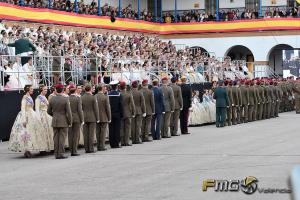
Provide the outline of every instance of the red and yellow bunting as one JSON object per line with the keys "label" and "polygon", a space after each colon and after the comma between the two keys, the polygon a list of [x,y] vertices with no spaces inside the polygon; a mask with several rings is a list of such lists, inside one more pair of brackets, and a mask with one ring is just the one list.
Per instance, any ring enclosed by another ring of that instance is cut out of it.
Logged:
{"label": "red and yellow bunting", "polygon": [[148,33],[163,34],[195,33],[214,33],[237,32],[259,31],[276,30],[300,30],[300,18],[277,18],[269,19],[247,20],[241,20],[226,22],[213,22],[191,23],[162,24],[128,19],[117,18],[116,22],[112,23],[109,17],[103,16],[83,15],[81,14],[71,13],[46,9],[38,9],[26,7],[22,7],[4,3],[0,3],[0,18],[21,21],[25,20],[33,22],[48,23],[62,25],[67,25],[83,27],[107,29],[132,31]]}

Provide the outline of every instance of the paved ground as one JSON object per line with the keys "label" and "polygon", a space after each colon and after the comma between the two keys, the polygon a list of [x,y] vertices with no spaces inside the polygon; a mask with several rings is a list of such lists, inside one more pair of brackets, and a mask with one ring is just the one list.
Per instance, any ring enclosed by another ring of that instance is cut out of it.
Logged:
{"label": "paved ground", "polygon": [[282,188],[287,188],[287,179],[293,166],[300,164],[300,150],[299,146],[300,140],[299,128],[300,116],[293,113],[281,114],[280,118],[218,129],[213,126],[190,128],[191,135],[182,136],[125,148],[75,157],[64,160],[55,160],[52,156],[38,157],[31,159],[25,159],[19,154],[7,152],[7,143],[0,143],[0,197],[4,200],[15,200],[19,199],[30,200],[53,200],[57,199],[68,200],[87,200],[91,199],[118,200],[159,200],[163,199],[174,200],[192,200],[207,199],[211,200],[226,199],[273,199],[291,199],[288,194],[262,194],[246,195],[241,192],[218,193],[211,190],[203,193],[201,189],[203,179],[209,178],[224,179],[241,179],[247,176],[256,176],[259,181],[258,186],[269,188],[273,187]]}

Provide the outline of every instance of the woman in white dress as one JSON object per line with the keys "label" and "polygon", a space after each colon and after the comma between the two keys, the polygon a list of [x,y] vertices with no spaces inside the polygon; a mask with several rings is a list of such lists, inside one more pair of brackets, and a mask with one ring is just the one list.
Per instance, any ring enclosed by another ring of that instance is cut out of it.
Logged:
{"label": "woman in white dress", "polygon": [[23,97],[21,103],[21,110],[17,116],[11,131],[10,139],[9,140],[8,149],[15,152],[24,152],[24,156],[28,158],[32,157],[31,151],[47,151],[48,147],[46,141],[46,137],[43,126],[37,114],[33,109],[34,105],[34,102],[31,96],[33,93],[33,89],[31,85],[26,85],[24,88],[25,95]]}
{"label": "woman in white dress", "polygon": [[207,118],[208,123],[212,123],[215,122],[216,118],[215,119],[215,114],[216,110],[215,105],[213,101],[212,96],[210,95],[208,90],[205,90],[205,94],[203,96],[203,101],[205,104],[208,115],[208,120]]}
{"label": "woman in white dress", "polygon": [[211,107],[210,113],[212,121],[212,122],[216,122],[216,108],[215,99],[213,99],[213,90],[210,89],[209,92],[208,96],[209,96]]}
{"label": "woman in white dress", "polygon": [[5,86],[5,90],[14,90],[20,88],[19,86],[19,82],[16,75],[18,74],[13,70],[13,69],[10,63],[9,62],[5,70],[5,74],[9,75],[9,80],[6,84]]}
{"label": "woman in white dress", "polygon": [[193,93],[192,108],[192,112],[191,110],[189,121],[189,125],[194,126],[200,125],[206,123],[205,116],[205,110],[203,106],[200,102],[199,96],[199,92],[197,91]]}
{"label": "woman in white dress", "polygon": [[53,132],[52,123],[52,118],[47,112],[48,104],[49,104],[47,99],[45,95],[47,94],[47,87],[43,85],[39,87],[40,93],[40,95],[36,98],[35,103],[35,110],[41,121],[44,128],[44,131],[46,135],[46,142],[48,147],[48,151],[50,151],[54,150]]}
{"label": "woman in white dress", "polygon": [[208,95],[208,90],[205,90],[205,92],[203,96],[203,101],[202,103],[204,107],[206,112],[205,118],[206,123],[211,123],[213,122],[212,109],[212,104],[210,103],[210,99]]}

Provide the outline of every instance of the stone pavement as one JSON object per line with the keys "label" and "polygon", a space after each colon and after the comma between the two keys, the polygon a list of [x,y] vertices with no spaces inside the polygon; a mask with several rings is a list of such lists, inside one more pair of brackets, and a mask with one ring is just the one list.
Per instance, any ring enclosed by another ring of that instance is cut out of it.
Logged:
{"label": "stone pavement", "polygon": [[53,156],[40,156],[30,159],[23,158],[22,154],[8,152],[6,142],[0,144],[0,198],[4,200],[86,200],[94,199],[115,200],[197,200],[202,199],[213,200],[226,199],[230,200],[241,199],[253,199],[280,200],[291,199],[289,194],[259,194],[247,195],[242,192],[214,192],[212,188],[206,192],[202,192],[202,180],[207,179],[242,179],[248,176],[255,176],[259,181],[257,186],[267,188],[287,188],[288,177],[293,167],[300,163],[300,116],[293,113],[283,113],[279,118],[255,122],[219,129],[214,126],[209,126],[190,128],[191,135],[186,135],[138,145],[85,155],[81,150],[82,155],[78,157],[70,157],[65,160],[55,160]]}

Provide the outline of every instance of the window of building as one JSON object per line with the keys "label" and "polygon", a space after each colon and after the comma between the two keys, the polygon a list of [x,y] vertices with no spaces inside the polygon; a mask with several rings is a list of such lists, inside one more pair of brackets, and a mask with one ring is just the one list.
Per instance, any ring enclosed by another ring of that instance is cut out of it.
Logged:
{"label": "window of building", "polygon": [[245,6],[247,10],[248,9],[251,11],[259,11],[259,2],[261,1],[257,0],[246,0],[245,2]]}

